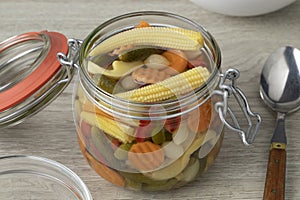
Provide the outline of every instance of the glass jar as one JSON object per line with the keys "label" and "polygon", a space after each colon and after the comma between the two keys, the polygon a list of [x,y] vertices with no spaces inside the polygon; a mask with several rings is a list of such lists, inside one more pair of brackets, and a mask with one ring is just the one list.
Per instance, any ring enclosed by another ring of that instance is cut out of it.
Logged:
{"label": "glass jar", "polygon": [[[260,121],[259,115],[255,114],[250,111],[245,98],[239,89],[235,87],[235,81],[239,74],[237,70],[231,69],[221,75],[221,53],[218,45],[211,34],[198,24],[186,18],[174,14],[158,12],[139,12],[119,16],[104,23],[95,29],[84,41],[80,48],[78,62],[79,75],[75,88],[73,103],[74,109],[74,116],[80,148],[84,156],[95,171],[105,179],[116,185],[135,190],[149,191],[168,190],[182,186],[198,177],[207,170],[217,156],[222,144],[224,124],[241,135],[242,141],[246,144],[252,143]],[[154,76],[161,77],[155,70],[150,72],[145,79],[145,74],[134,78],[134,84],[146,83],[133,89],[126,88],[123,80],[134,77],[136,69],[148,70],[150,65],[146,61],[155,51],[146,58],[140,58],[138,51],[143,55],[154,46],[164,52],[170,50],[183,53],[189,67],[182,72],[173,73],[166,79],[157,82],[146,82]],[[227,105],[228,94],[234,94],[242,109],[250,126],[245,132],[241,129],[236,118]],[[185,49],[184,44],[190,43],[189,38],[184,36],[200,32],[204,43],[198,38],[196,50]],[[129,71],[119,76],[113,74],[122,67],[126,68],[125,63],[130,63]],[[230,125],[225,119],[226,112],[233,119],[234,125]],[[258,120],[255,130],[251,130],[252,125],[251,116]],[[193,70],[196,78],[190,80],[187,74]],[[68,63],[66,57],[61,55],[61,63]],[[97,66],[112,63],[107,69]],[[142,64],[135,69],[135,64],[142,60]],[[173,36],[173,30],[176,34],[180,32],[180,36]],[[200,84],[193,84],[200,80],[204,81]],[[193,32],[185,33],[185,29]],[[225,85],[226,80],[231,83]]]}
{"label": "glass jar", "polygon": [[[74,119],[81,151],[91,166],[100,176],[116,185],[130,189],[148,191],[167,190],[185,185],[204,173],[214,161],[221,147],[224,133],[223,129],[224,125],[240,134],[243,143],[247,145],[253,142],[261,121],[260,116],[251,112],[246,98],[236,84],[239,73],[237,69],[229,69],[225,73],[221,73],[221,51],[213,36],[200,25],[186,18],[171,13],[148,11],[125,14],[102,24],[89,34],[85,40],[68,39],[60,33],[47,31],[27,33],[10,38],[0,44],[0,128],[17,124],[41,110],[63,91],[78,70],[78,77],[75,84],[73,103]],[[228,105],[229,96],[234,96],[244,116],[238,119]],[[247,123],[245,129],[240,124],[240,119]],[[231,124],[226,120],[226,116],[231,120]],[[106,67],[98,67],[102,64]]]}

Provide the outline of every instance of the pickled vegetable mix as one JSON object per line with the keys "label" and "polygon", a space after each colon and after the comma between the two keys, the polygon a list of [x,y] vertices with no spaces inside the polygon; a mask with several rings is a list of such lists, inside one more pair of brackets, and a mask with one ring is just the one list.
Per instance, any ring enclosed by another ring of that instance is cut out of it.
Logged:
{"label": "pickled vegetable mix", "polygon": [[[118,116],[100,108],[97,104],[99,100],[91,99],[84,93],[83,89],[79,86],[75,103],[77,128],[81,150],[90,164],[102,177],[116,185],[136,190],[154,191],[159,190],[165,190],[179,187],[189,182],[199,176],[207,169],[214,159],[221,145],[222,135],[220,121],[213,108],[214,99],[205,100],[198,98],[199,107],[181,115],[171,116],[175,113],[170,112],[170,116],[160,119],[156,114],[152,120],[150,110],[148,120]],[[134,27],[114,34],[99,43],[90,52],[87,67],[88,74],[100,90],[116,98],[129,102],[148,105],[154,105],[182,98],[194,92],[205,85],[210,76],[211,62],[207,54],[203,52],[204,40],[201,32],[175,27],[152,26],[147,22],[143,21]],[[188,106],[181,109],[188,110]]]}

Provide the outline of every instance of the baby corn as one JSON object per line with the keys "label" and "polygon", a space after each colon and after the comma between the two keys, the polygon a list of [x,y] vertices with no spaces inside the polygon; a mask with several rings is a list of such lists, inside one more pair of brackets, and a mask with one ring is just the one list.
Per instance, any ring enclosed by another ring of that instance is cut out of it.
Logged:
{"label": "baby corn", "polygon": [[106,133],[116,138],[124,143],[130,143],[132,142],[134,138],[132,136],[135,130],[131,127],[127,125],[119,123],[115,121],[114,120],[101,115],[101,116],[96,115],[98,114],[86,112],[82,111],[80,116],[82,120],[86,121],[87,122],[93,126],[97,127],[102,130]]}
{"label": "baby corn", "polygon": [[157,102],[169,99],[173,97],[178,97],[192,91],[200,86],[205,83],[208,78],[210,74],[207,68],[201,67],[197,67],[172,77],[160,82],[150,85],[137,89],[122,93],[116,94],[117,97],[123,98],[131,101],[138,102]]}
{"label": "baby corn", "polygon": [[131,45],[145,45],[162,47],[167,48],[172,48],[182,50],[197,50],[203,46],[204,39],[203,38],[202,33],[186,29],[179,28],[157,27],[146,27],[142,28],[138,28],[132,29],[116,34],[100,43],[93,51],[92,49],[91,56],[101,55],[99,54],[103,53],[108,52],[114,49],[122,46]]}

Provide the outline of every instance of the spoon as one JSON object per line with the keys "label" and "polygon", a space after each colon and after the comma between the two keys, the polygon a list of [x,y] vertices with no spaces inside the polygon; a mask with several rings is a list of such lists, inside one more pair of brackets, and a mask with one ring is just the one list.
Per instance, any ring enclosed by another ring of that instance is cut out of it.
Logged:
{"label": "spoon", "polygon": [[280,48],[270,55],[263,68],[260,81],[260,95],[264,102],[273,110],[277,112],[276,127],[271,140],[271,146],[265,183],[264,200],[283,200],[285,193],[285,181],[286,159],[286,145],[287,143],[285,129],[285,117],[287,113],[294,112],[300,108],[300,50],[289,46]]}

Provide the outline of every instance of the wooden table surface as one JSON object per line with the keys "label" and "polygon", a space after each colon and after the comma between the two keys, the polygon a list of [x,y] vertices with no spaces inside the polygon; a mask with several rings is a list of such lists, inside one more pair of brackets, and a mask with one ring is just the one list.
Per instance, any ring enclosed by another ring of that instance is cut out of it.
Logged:
{"label": "wooden table surface", "polygon": [[[180,189],[167,192],[151,193],[145,193],[129,191],[113,186],[98,176],[89,166],[81,154],[77,141],[76,133],[72,115],[72,99],[73,83],[49,106],[39,113],[22,123],[14,127],[0,130],[0,156],[18,154],[41,156],[57,161],[67,166],[80,176],[90,190],[94,200],[115,199],[172,199],[239,200],[244,199],[253,200],[262,199],[271,136],[273,132],[275,123],[275,114],[264,106],[259,97],[259,74],[268,55],[273,51],[281,46],[290,45],[300,48],[300,1],[277,12],[257,17],[231,17],[217,14],[204,10],[187,0],[115,0],[111,1],[103,0],[51,0],[47,1],[37,0],[0,0],[0,37],[1,41],[11,36],[31,31],[49,30],[62,32],[69,38],[76,38],[83,39],[99,24],[117,15],[133,11],[150,10],[158,10],[172,12],[185,16],[201,24],[214,35],[222,50],[223,56],[222,69],[233,67],[239,69],[241,73],[238,85],[246,94],[254,111],[261,114],[263,121],[258,135],[254,145],[247,147],[242,144],[237,134],[228,129],[225,130],[225,137],[221,151],[214,164],[201,178]],[[288,115],[286,122],[286,127],[288,139],[287,156],[286,199],[295,200],[300,199],[300,133],[300,112]]]}

